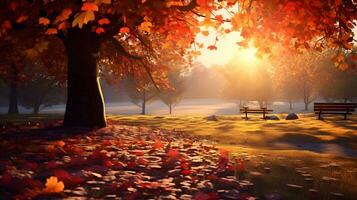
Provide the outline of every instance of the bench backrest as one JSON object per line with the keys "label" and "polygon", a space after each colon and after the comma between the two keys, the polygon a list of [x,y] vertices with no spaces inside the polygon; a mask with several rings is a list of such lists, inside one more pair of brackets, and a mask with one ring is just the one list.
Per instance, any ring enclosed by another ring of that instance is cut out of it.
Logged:
{"label": "bench backrest", "polygon": [[273,112],[273,110],[272,109],[262,108],[255,108],[251,109],[247,107],[243,107],[245,108],[240,108],[241,113],[242,112],[244,111],[253,112],[264,112],[262,111],[269,112]]}
{"label": "bench backrest", "polygon": [[314,103],[314,111],[337,111],[335,112],[342,111],[353,112],[357,106],[357,103]]}

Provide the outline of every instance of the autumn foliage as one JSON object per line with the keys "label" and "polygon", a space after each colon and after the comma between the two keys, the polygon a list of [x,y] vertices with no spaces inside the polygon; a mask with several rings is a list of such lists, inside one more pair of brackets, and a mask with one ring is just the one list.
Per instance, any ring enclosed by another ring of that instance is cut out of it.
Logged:
{"label": "autumn foliage", "polygon": [[[0,33],[1,41],[28,37],[15,35],[20,30],[29,30],[29,39],[44,36],[56,36],[63,41],[68,59],[68,74],[69,95],[68,99],[69,105],[65,120],[73,124],[105,126],[105,119],[99,120],[103,114],[102,99],[95,83],[96,79],[85,78],[93,70],[98,74],[97,62],[101,62],[111,68],[107,71],[120,77],[130,74],[135,76],[139,84],[143,83],[152,82],[158,87],[167,88],[167,74],[170,68],[163,60],[168,56],[180,57],[189,62],[195,56],[200,54],[200,49],[217,50],[216,44],[222,35],[237,30],[243,38],[237,38],[237,45],[244,47],[252,45],[257,46],[259,55],[271,54],[277,46],[301,52],[310,49],[321,51],[330,48],[340,49],[334,59],[337,66],[345,68],[345,60],[341,59],[344,50],[349,51],[353,48],[354,34],[352,30],[356,25],[357,13],[355,0],[306,0],[302,1],[286,0],[261,1],[249,0],[166,0],[162,1],[150,0],[96,0],[78,1],[56,0],[52,1],[44,0],[5,0],[0,2]],[[216,36],[214,44],[203,44],[195,41],[196,35],[200,33],[205,36],[212,34]],[[76,98],[88,99],[89,93],[84,91],[94,91],[97,95],[92,102],[82,106],[73,102],[83,101]],[[73,112],[84,112],[77,115],[96,116],[91,119],[83,119],[89,123],[76,121]],[[80,93],[76,84],[79,79],[86,80],[87,89]],[[100,47],[106,56],[98,58]],[[91,114],[86,111],[94,107],[98,109]],[[89,65],[80,69],[73,65],[82,66]],[[101,121],[100,124],[93,124],[94,121]],[[72,71],[77,70],[83,73]]]}

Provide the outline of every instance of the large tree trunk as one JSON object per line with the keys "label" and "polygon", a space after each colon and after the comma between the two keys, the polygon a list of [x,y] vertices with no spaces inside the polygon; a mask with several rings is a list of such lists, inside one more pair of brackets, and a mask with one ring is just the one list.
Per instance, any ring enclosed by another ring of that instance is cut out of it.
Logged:
{"label": "large tree trunk", "polygon": [[19,113],[18,108],[18,102],[17,87],[17,83],[11,83],[10,87],[9,98],[9,103],[8,114],[17,114]]}
{"label": "large tree trunk", "polygon": [[104,103],[98,76],[97,56],[98,58],[99,44],[98,37],[90,29],[86,28],[79,29],[71,29],[65,42],[68,58],[68,92],[66,110],[64,120],[64,126],[95,127],[105,127],[106,124]]}

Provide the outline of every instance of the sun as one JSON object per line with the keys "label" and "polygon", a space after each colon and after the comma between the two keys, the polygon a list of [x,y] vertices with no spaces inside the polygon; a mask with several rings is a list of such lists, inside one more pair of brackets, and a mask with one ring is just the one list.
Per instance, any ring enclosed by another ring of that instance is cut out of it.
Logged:
{"label": "sun", "polygon": [[[259,60],[256,55],[257,49],[251,44],[246,48],[241,47],[236,43],[242,39],[239,32],[233,32],[228,34],[227,34],[216,42],[217,50],[213,50],[203,49],[201,51],[201,55],[196,59],[203,64],[208,67],[215,65],[220,65],[222,66],[234,59],[242,64],[247,65],[252,64],[256,64]],[[212,45],[215,41],[215,37],[211,36],[202,36],[202,35],[195,38],[206,46]]]}

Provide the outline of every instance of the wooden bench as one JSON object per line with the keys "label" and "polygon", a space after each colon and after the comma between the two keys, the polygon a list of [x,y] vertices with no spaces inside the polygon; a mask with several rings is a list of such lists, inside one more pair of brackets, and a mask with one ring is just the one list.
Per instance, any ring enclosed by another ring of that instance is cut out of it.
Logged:
{"label": "wooden bench", "polygon": [[347,119],[347,115],[351,115],[354,111],[357,106],[357,103],[314,103],[314,110],[315,114],[318,114],[318,119],[321,120],[321,116],[324,114],[339,115],[344,115],[344,119],[346,120]]}
{"label": "wooden bench", "polygon": [[245,114],[245,119],[248,119],[247,114],[250,113],[259,114],[263,114],[263,119],[266,119],[266,114],[272,113],[273,111],[273,110],[265,108],[264,107],[259,109],[249,109],[248,107],[244,107],[240,109],[240,112]]}

